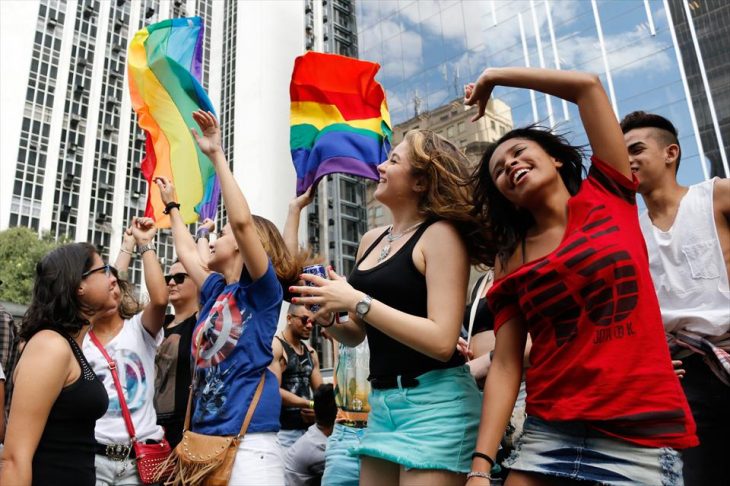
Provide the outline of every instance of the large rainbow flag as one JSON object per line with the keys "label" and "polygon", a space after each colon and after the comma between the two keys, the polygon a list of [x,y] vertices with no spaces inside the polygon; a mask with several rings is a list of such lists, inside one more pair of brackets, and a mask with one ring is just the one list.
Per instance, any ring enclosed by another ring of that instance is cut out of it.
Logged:
{"label": "large rainbow flag", "polygon": [[213,106],[200,83],[202,71],[202,49],[204,29],[200,17],[169,19],[146,27],[135,34],[129,48],[128,69],[131,100],[140,126],[146,133],[146,155],[140,166],[148,183],[149,191],[145,215],[154,218],[160,227],[170,227],[169,217],[162,213],[164,206],[153,178],[164,176],[172,180],[176,188],[181,215],[186,223],[215,217],[220,191],[220,186],[211,161],[201,152],[190,131],[191,127],[198,127],[191,114],[196,110],[203,109],[215,113]]}
{"label": "large rainbow flag", "polygon": [[383,88],[374,78],[380,67],[378,64],[337,55],[309,52],[296,59],[290,85],[291,113],[290,148],[297,176],[297,194],[301,194],[326,175],[333,173],[345,173],[378,180],[378,173],[376,167],[387,158],[392,134],[390,117]]}

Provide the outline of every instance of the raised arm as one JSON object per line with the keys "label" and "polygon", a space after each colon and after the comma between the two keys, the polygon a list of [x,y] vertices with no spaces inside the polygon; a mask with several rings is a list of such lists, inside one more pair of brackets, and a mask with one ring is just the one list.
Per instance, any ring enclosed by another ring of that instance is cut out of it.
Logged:
{"label": "raised arm", "polygon": [[[207,264],[203,262],[197,250],[195,242],[187,227],[183,221],[178,208],[170,207],[169,213],[174,244],[177,256],[196,285],[200,290],[211,272],[207,269]],[[177,202],[177,195],[174,186],[170,180],[164,177],[159,177],[154,180],[159,187],[162,200],[166,205]]]}
{"label": "raised arm", "polygon": [[[153,336],[157,336],[164,323],[164,319],[169,297],[168,290],[156,251],[149,249],[141,253],[145,282],[150,299],[142,313],[141,319],[143,327]],[[157,231],[154,221],[150,218],[133,218],[132,231],[138,250],[152,243]]]}
{"label": "raised arm", "polygon": [[287,216],[283,230],[282,235],[287,249],[291,255],[297,255],[300,249],[298,236],[301,213],[303,209],[309,205],[314,200],[315,190],[313,185],[303,193],[303,194],[292,199],[289,204]]}
{"label": "raised arm", "polygon": [[206,218],[197,230],[195,240],[198,253],[202,262],[203,262],[207,265],[211,257],[210,248],[210,234],[215,232],[215,221],[209,218]]}
{"label": "raised arm", "polygon": [[196,129],[191,130],[202,152],[209,157],[219,178],[223,199],[227,212],[228,220],[249,274],[253,280],[257,280],[267,271],[269,259],[259,238],[251,212],[246,200],[231,172],[221,146],[220,128],[218,121],[212,113],[199,110],[193,113],[193,117],[198,124],[202,134],[198,133]]}
{"label": "raised arm", "polygon": [[629,165],[627,149],[623,140],[623,135],[612,107],[598,76],[589,73],[535,68],[508,67],[504,68],[488,68],[481,75],[475,84],[467,86],[465,101],[467,105],[478,105],[478,112],[473,121],[484,115],[488,101],[495,86],[505,86],[529,89],[555,96],[578,105],[580,116],[594,155],[610,165],[628,178],[632,177]]}
{"label": "raised arm", "polygon": [[135,239],[132,233],[132,227],[130,226],[123,231],[121,248],[114,265],[117,270],[119,277],[125,280],[128,280],[128,269],[131,261],[135,246]]}
{"label": "raised arm", "polygon": [[[428,228],[415,248],[420,248],[424,259],[425,274],[428,291],[427,317],[419,317],[405,313],[374,299],[365,318],[366,322],[392,338],[432,358],[446,362],[454,353],[462,321],[468,276],[469,264],[466,249],[455,228],[447,222],[437,222]],[[318,287],[296,287],[295,292],[305,295],[310,292],[315,297],[299,297],[296,302],[307,305],[319,304],[323,307],[315,314],[315,318],[329,312],[347,311],[354,314],[356,305],[366,294],[351,287],[343,278],[331,273],[331,280],[325,280],[312,275],[305,275],[303,279],[315,283]],[[331,332],[334,338],[348,344],[335,332]],[[337,331],[337,325],[332,328]]]}

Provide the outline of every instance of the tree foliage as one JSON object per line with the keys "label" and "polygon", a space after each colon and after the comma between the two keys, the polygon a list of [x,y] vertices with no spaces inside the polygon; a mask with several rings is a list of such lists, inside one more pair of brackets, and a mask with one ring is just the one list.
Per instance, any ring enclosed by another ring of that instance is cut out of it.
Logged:
{"label": "tree foliage", "polygon": [[24,227],[15,227],[0,232],[0,279],[3,283],[0,287],[0,300],[26,305],[30,303],[36,264],[42,257],[59,244],[47,233],[40,238],[36,232]]}

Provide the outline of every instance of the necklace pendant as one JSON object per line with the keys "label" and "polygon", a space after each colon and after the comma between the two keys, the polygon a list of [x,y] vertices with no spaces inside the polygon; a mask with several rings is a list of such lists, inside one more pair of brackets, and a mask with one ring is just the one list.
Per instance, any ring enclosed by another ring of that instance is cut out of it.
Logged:
{"label": "necklace pendant", "polygon": [[382,263],[381,262],[386,259],[390,252],[391,248],[390,242],[381,249],[380,254],[378,259],[378,263]]}

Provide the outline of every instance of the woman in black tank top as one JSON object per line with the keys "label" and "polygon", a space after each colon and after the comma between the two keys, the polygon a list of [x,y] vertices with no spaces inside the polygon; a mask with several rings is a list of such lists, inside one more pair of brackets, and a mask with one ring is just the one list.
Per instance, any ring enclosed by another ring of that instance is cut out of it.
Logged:
{"label": "woman in black tank top", "polygon": [[463,316],[471,249],[478,228],[470,215],[466,188],[468,160],[452,144],[430,131],[411,131],[379,167],[380,180],[374,196],[390,210],[394,223],[390,227],[371,230],[361,240],[356,267],[347,281],[330,270],[330,281],[308,275],[303,278],[319,287],[294,287],[291,291],[305,296],[294,298],[297,303],[322,305],[315,317],[327,326],[335,312],[350,312],[349,322],[333,324],[329,333],[348,346],[358,345],[367,335],[370,349],[371,410],[365,435],[356,451],[361,457],[361,484],[397,484],[402,481],[421,484],[463,484],[476,438],[480,401],[476,385],[465,366],[463,357],[455,351]]}
{"label": "woman in black tank top", "polygon": [[110,297],[116,281],[93,247],[85,243],[75,243],[59,247],[50,253],[37,265],[32,301],[23,321],[20,335],[25,345],[15,370],[15,383],[4,449],[4,463],[0,473],[0,484],[15,485],[76,485],[91,486],[95,484],[94,457],[94,429],[96,420],[104,414],[108,405],[108,398],[102,382],[96,377],[79,348],[89,328],[89,320],[96,314],[109,311],[114,302]]}

